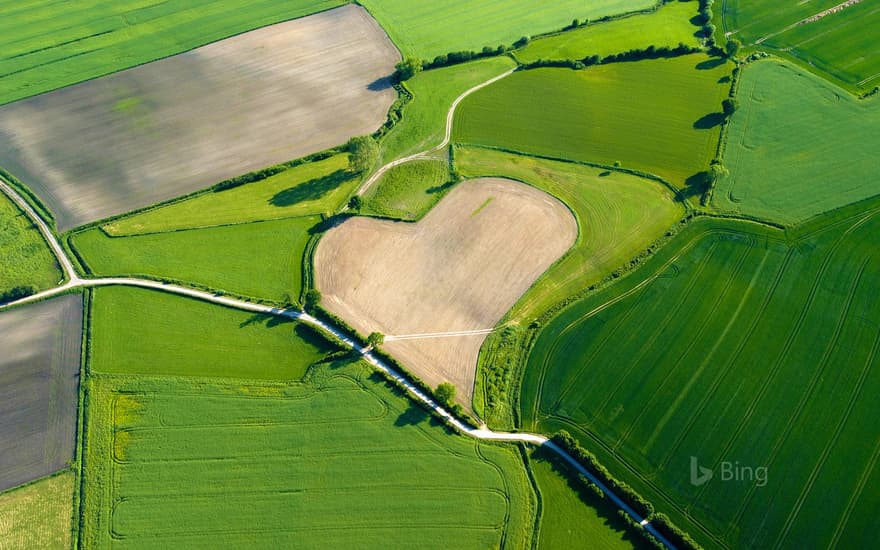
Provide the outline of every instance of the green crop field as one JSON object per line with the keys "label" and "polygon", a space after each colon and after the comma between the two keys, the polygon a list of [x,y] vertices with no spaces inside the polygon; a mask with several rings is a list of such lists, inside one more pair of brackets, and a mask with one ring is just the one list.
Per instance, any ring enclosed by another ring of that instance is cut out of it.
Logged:
{"label": "green crop field", "polygon": [[538,548],[550,550],[559,548],[587,550],[597,548],[616,549],[649,548],[644,539],[620,518],[614,505],[607,500],[598,496],[575,479],[571,479],[571,467],[561,461],[554,453],[538,448],[530,454],[529,463],[540,493],[542,508],[541,520],[538,535]]}
{"label": "green crop field", "polygon": [[[674,520],[704,541],[733,547],[770,546],[860,547],[872,541],[873,510],[878,506],[880,442],[873,425],[877,410],[873,398],[880,389],[878,365],[880,309],[875,298],[880,272],[874,237],[880,229],[880,206],[876,202],[869,210],[852,209],[788,234],[745,221],[696,220],[637,273],[563,311],[542,329],[530,356],[523,383],[521,409],[525,429],[551,433],[563,427],[574,434],[657,505],[674,512]],[[716,473],[704,486],[689,482],[690,457]],[[730,472],[739,464],[754,469],[736,479]],[[762,482],[754,468],[767,468]]]}
{"label": "green crop field", "polygon": [[729,91],[729,65],[720,60],[702,55],[690,55],[675,58],[602,65],[578,71],[547,68],[518,72],[467,97],[456,111],[454,136],[457,141],[507,148],[543,155],[589,161],[609,165],[619,161],[622,166],[658,175],[679,186],[706,169],[714,154],[722,119],[721,102]]}
{"label": "green crop field", "polygon": [[515,63],[507,56],[476,60],[468,63],[418,73],[415,77],[405,82],[405,86],[411,91],[413,98],[405,108],[402,118],[381,143],[383,160],[388,161],[438,145],[443,140],[447,113],[456,97],[470,88],[504,72],[514,67]]}
{"label": "green crop field", "polygon": [[303,254],[310,235],[310,229],[321,221],[316,215],[278,220],[122,237],[110,237],[97,227],[73,234],[70,241],[95,276],[145,276],[158,279],[168,279],[201,284],[213,289],[257,298],[286,302],[298,302],[302,290]]}
{"label": "green crop field", "polygon": [[579,226],[578,240],[565,256],[550,268],[517,303],[512,312],[518,322],[529,322],[560,301],[587,288],[626,263],[658,238],[684,214],[684,207],[675,202],[671,191],[659,183],[620,172],[607,171],[573,163],[553,161],[473,147],[459,147],[456,151],[457,165],[462,174],[469,177],[502,176],[526,182],[559,198],[573,211]]}
{"label": "green crop field", "polygon": [[191,376],[289,380],[301,378],[309,367],[335,347],[311,329],[293,321],[231,309],[158,291],[127,287],[101,287],[93,290],[90,356],[89,365],[92,372],[129,374]]}
{"label": "green crop field", "polygon": [[816,0],[808,2],[781,3],[770,0],[732,0],[724,3],[721,9],[722,30],[747,45],[770,50],[800,61],[812,70],[820,70],[853,89],[869,89],[880,83],[880,43],[876,38],[876,30],[880,24],[880,9],[875,2],[856,2],[835,13],[825,13],[830,9],[843,4],[840,0]]}
{"label": "green crop field", "polygon": [[0,494],[0,547],[4,550],[29,550],[34,548],[66,550],[70,548],[74,498],[74,474],[70,470],[61,474],[46,478],[24,487]]}
{"label": "green crop field", "polygon": [[537,39],[514,53],[521,62],[527,63],[542,59],[581,59],[594,55],[602,57],[635,49],[642,49],[649,46],[674,48],[680,43],[695,47],[700,46],[696,34],[700,29],[690,21],[698,12],[698,2],[675,2],[665,4],[653,13],[635,15],[621,19],[598,23],[555,35]]}
{"label": "green crop field", "polygon": [[742,73],[738,95],[741,107],[731,119],[724,161],[731,174],[719,180],[713,195],[713,204],[723,211],[750,215],[787,224],[795,223],[815,215],[880,193],[880,178],[877,174],[876,152],[880,146],[880,101],[875,97],[859,101],[833,85],[786,62],[767,60],[749,65]]}
{"label": "green crop field", "polygon": [[189,229],[302,216],[334,213],[348,198],[360,179],[348,172],[348,155],[340,154],[321,161],[305,163],[260,181],[220,191],[203,193],[185,200],[122,218],[104,225],[103,229],[112,236],[121,236]]}
{"label": "green crop field", "polygon": [[558,30],[571,22],[573,18],[592,19],[649,8],[656,4],[656,0],[596,0],[588,3],[581,0],[564,0],[548,3],[537,0],[526,0],[513,3],[496,0],[445,0],[413,3],[409,0],[364,0],[362,3],[385,29],[404,55],[430,60],[439,55],[461,50],[479,50],[486,46],[510,45],[522,36]]}
{"label": "green crop field", "polygon": [[133,379],[99,376],[92,378],[86,461],[90,489],[85,496],[83,547],[200,546],[331,548],[413,548],[432,540],[454,548],[528,547],[536,505],[523,466],[515,447],[479,443],[437,427],[424,410],[392,392],[361,363],[333,363],[320,366],[307,382],[294,384],[193,382],[170,379]]}
{"label": "green crop field", "polygon": [[388,171],[364,194],[364,204],[360,212],[364,214],[409,220],[418,220],[439,201],[450,186],[446,184],[449,178],[448,162],[436,160],[418,160],[396,166]]}
{"label": "green crop field", "polygon": [[255,28],[299,17],[344,4],[342,0],[295,0],[283,2],[272,0],[199,0],[184,2],[154,2],[146,0],[82,0],[75,2],[58,2],[54,0],[21,0],[3,7],[0,23],[0,105],[178,53]]}
{"label": "green crop field", "polygon": [[29,286],[37,290],[49,288],[59,283],[63,276],[45,241],[37,228],[15,204],[4,194],[0,193],[0,267],[0,293],[19,286]]}

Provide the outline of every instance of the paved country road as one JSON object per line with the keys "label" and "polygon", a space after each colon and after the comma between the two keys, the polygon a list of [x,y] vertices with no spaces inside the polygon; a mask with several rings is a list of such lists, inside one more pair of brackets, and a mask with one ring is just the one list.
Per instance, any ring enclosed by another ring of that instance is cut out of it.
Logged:
{"label": "paved country road", "polygon": [[[83,278],[79,276],[65,251],[50,228],[27,201],[11,186],[0,177],[0,189],[24,211],[39,229],[52,250],[64,274],[65,282],[59,286],[0,306],[0,311],[15,306],[20,306],[55,296],[77,288],[117,285],[148,288],[197,299],[241,310],[289,318],[302,322],[333,336],[349,348],[359,353],[366,361],[392,378],[405,388],[411,398],[423,404],[459,432],[465,435],[483,440],[526,443],[551,449],[598,487],[612,502],[669,549],[676,550],[674,545],[664,537],[645,519],[638,514],[604,484],[564,450],[542,435],[527,433],[495,432],[483,426],[475,428],[464,423],[430,397],[416,387],[406,378],[352,338],[324,321],[298,309],[273,307],[182,286],[144,279],[119,277],[101,278]],[[468,90],[459,96],[453,103],[447,115],[446,130],[443,142],[433,149],[394,161],[381,168],[359,189],[360,194],[385,171],[393,166],[415,159],[446,146],[450,140],[452,123],[455,107],[467,95],[512,73],[512,69]]]}

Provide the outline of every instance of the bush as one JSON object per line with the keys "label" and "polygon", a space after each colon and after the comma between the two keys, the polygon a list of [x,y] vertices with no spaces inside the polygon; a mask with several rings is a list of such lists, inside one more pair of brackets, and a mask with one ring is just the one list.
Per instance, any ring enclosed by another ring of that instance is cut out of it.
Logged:
{"label": "bush", "polygon": [[725,116],[729,117],[733,115],[739,107],[738,101],[734,98],[727,98],[722,101],[722,108]]}
{"label": "bush", "polygon": [[410,79],[423,69],[422,61],[414,58],[408,58],[395,65],[395,70],[394,77],[396,81],[401,82]]}
{"label": "bush", "polygon": [[24,286],[17,286],[0,293],[0,304],[12,302],[35,294],[36,290],[34,287],[28,285]]}
{"label": "bush", "polygon": [[658,512],[651,520],[652,526],[671,543],[677,548],[684,550],[702,550],[702,547],[687,533],[672,523],[666,515]]}

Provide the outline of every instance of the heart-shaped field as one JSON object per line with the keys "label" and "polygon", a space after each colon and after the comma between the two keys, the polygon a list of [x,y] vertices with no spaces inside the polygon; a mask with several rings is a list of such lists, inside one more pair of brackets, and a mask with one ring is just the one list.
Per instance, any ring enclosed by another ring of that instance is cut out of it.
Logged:
{"label": "heart-shaped field", "polygon": [[556,198],[525,184],[501,178],[481,178],[460,183],[418,223],[395,222],[355,216],[327,232],[319,244],[314,257],[316,285],[321,292],[324,306],[364,334],[379,331],[387,336],[383,347],[432,387],[448,380],[458,388],[458,401],[470,409],[478,354],[486,335],[536,279],[577,240],[577,223],[568,208]]}

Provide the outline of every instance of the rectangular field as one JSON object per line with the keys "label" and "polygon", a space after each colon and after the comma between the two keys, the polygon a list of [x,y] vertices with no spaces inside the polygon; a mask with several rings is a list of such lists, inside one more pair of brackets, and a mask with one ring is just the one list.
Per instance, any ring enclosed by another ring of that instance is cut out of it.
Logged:
{"label": "rectangular field", "polygon": [[387,80],[400,56],[381,28],[358,6],[350,5],[327,12],[253,31],[182,54],[19,102],[0,107],[0,138],[9,145],[0,150],[0,164],[30,186],[56,215],[59,231],[191,192],[227,178],[344,143],[350,136],[370,133],[382,124],[395,95]]}
{"label": "rectangular field", "polygon": [[65,468],[73,459],[77,427],[77,414],[82,335],[82,296],[74,294],[0,313],[0,491],[43,477]]}
{"label": "rectangular field", "polygon": [[0,105],[189,50],[202,45],[259,27],[293,19],[341,5],[342,0],[290,0],[283,2],[272,0],[189,0],[185,2],[153,2],[142,0],[78,0],[74,2],[60,2],[53,0],[17,0],[0,6],[0,63],[3,68],[0,78]]}
{"label": "rectangular field", "polygon": [[304,252],[310,237],[310,230],[320,222],[318,215],[294,218],[120,237],[111,237],[98,227],[75,233],[70,238],[71,244],[95,276],[137,276],[199,284],[215,290],[256,298],[288,303],[299,303],[302,286]]}
{"label": "rectangular field", "polygon": [[667,59],[607,64],[580,70],[545,68],[518,72],[468,96],[456,110],[454,136],[458,142],[494,146],[542,155],[594,162],[609,165],[619,162],[625,167],[657,175],[682,188],[693,177],[706,170],[714,155],[722,121],[721,102],[728,94],[730,65],[719,59],[699,54]]}
{"label": "rectangular field", "polygon": [[302,384],[190,382],[178,379],[153,380],[98,376],[91,380],[83,538],[84,547],[140,548],[145,546],[186,547],[329,548],[415,548],[433,540],[452,548],[529,547],[536,503],[516,448],[476,442],[437,426],[420,407],[393,393],[362,363],[322,365]]}
{"label": "rectangular field", "polygon": [[797,59],[813,70],[818,69],[852,89],[868,90],[880,83],[880,42],[876,37],[876,30],[880,24],[880,7],[873,1],[814,0],[809,2],[777,2],[770,0],[733,0],[724,3],[721,13],[723,31],[749,45],[774,50],[787,57]]}
{"label": "rectangular field", "polygon": [[[549,433],[563,428],[573,432],[617,473],[706,545],[804,547],[861,547],[873,542],[874,511],[880,503],[877,463],[880,458],[880,438],[874,426],[877,393],[880,389],[880,310],[876,296],[880,272],[874,237],[880,229],[880,206],[875,202],[869,210],[855,210],[789,235],[753,223],[715,220],[694,222],[636,274],[564,311],[543,328],[531,353],[522,388],[522,412],[526,429]],[[691,481],[691,456],[715,475],[703,484]],[[734,477],[731,471],[742,466],[752,470]],[[756,468],[767,468],[763,482]]]}
{"label": "rectangular field", "polygon": [[291,320],[240,311],[158,291],[127,287],[104,287],[93,290],[91,340],[89,363],[91,372],[105,373],[212,377],[276,380],[297,380],[303,377],[310,366],[337,348],[314,331]]}
{"label": "rectangular field", "polygon": [[480,50],[485,46],[510,45],[522,36],[554,31],[570,23],[573,18],[592,19],[649,8],[656,4],[656,0],[560,0],[550,3],[539,0],[522,0],[515,2],[492,0],[440,0],[428,2],[413,2],[409,0],[363,0],[363,4],[382,25],[405,56],[431,60],[438,55],[461,50]]}
{"label": "rectangular field", "polygon": [[66,550],[71,548],[71,537],[74,502],[74,489],[75,475],[71,470],[61,474],[38,481],[30,485],[0,495],[0,547],[4,550],[30,550],[36,548]]}
{"label": "rectangular field", "polygon": [[738,89],[740,108],[731,118],[724,158],[724,162],[730,173],[718,181],[713,196],[713,205],[726,212],[749,215],[789,225],[880,193],[876,153],[880,144],[880,97],[857,100],[839,88],[787,62],[766,60],[751,64],[743,71]]}
{"label": "rectangular field", "polygon": [[681,2],[675,1],[661,6],[653,13],[635,15],[621,19],[597,23],[581,28],[551,36],[536,39],[525,47],[515,52],[515,57],[526,64],[541,59],[571,59],[576,60],[595,55],[602,57],[635,49],[643,49],[649,46],[674,48],[680,43],[695,47],[700,46],[696,34],[700,30],[690,20],[698,14],[698,2]]}

